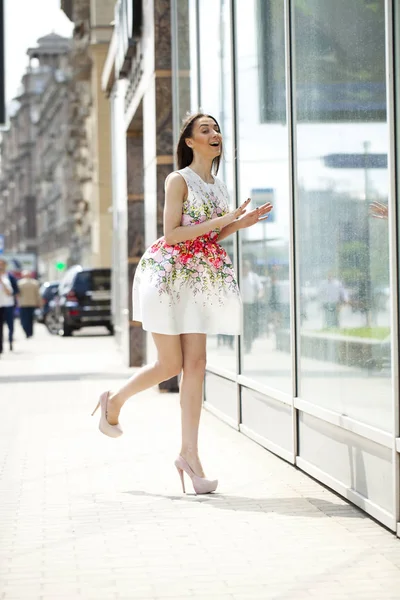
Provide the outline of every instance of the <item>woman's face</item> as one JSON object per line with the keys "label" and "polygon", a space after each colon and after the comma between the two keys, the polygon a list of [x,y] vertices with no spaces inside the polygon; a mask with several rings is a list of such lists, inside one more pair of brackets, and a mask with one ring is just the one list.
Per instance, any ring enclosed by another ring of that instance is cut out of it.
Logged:
{"label": "woman's face", "polygon": [[206,158],[210,158],[212,160],[221,154],[222,148],[222,137],[217,124],[211,117],[204,116],[196,120],[193,126],[192,137],[186,139],[187,145],[192,148],[193,152],[197,153]]}

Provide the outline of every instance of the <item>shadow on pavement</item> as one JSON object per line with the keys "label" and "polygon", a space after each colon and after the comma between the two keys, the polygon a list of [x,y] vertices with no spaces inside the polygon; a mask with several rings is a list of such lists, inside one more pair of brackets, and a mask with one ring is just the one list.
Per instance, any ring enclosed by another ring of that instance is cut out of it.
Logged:
{"label": "shadow on pavement", "polygon": [[287,516],[305,517],[304,516],[317,518],[326,517],[339,517],[365,519],[367,516],[355,507],[345,504],[336,504],[329,501],[318,498],[306,497],[289,497],[285,498],[279,497],[267,498],[247,497],[224,494],[210,494],[206,496],[198,496],[190,494],[174,496],[150,493],[138,490],[123,492],[134,496],[142,496],[167,500],[194,503],[205,503],[208,505],[221,510],[226,510],[269,513],[275,513]]}

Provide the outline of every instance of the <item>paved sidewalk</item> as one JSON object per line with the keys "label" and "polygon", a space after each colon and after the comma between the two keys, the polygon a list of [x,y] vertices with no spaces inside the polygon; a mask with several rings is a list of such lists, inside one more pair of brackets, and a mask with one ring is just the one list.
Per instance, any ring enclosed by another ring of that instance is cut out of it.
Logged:
{"label": "paved sidewalk", "polygon": [[400,542],[390,533],[320,485],[204,411],[202,417],[201,454],[208,474],[220,478],[218,494],[208,496],[182,495],[179,478],[172,463],[179,447],[179,396],[150,390],[127,403],[121,420],[125,433],[118,441],[104,437],[97,431],[97,418],[89,417],[99,392],[122,381],[129,372],[121,366],[112,337],[83,335],[65,339],[50,336],[38,325],[36,337],[30,340],[17,339],[15,354],[3,354],[0,365],[0,598],[25,600],[88,599],[196,599],[357,600],[398,600],[400,596]]}

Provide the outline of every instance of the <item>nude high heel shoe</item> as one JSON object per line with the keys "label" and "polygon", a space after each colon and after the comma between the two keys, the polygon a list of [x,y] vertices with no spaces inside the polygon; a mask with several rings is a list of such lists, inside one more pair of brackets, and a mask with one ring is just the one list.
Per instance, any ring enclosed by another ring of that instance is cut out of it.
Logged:
{"label": "nude high heel shoe", "polygon": [[187,462],[183,457],[179,455],[174,464],[178,471],[181,480],[183,492],[185,493],[184,472],[191,478],[193,487],[196,494],[207,494],[215,491],[218,485],[218,480],[209,480],[196,475]]}
{"label": "nude high heel shoe", "polygon": [[123,434],[123,431],[119,423],[116,425],[112,425],[108,422],[107,417],[107,404],[110,391],[102,393],[97,404],[92,414],[92,417],[100,406],[101,408],[101,414],[99,424],[99,429],[103,434],[113,438],[117,438]]}

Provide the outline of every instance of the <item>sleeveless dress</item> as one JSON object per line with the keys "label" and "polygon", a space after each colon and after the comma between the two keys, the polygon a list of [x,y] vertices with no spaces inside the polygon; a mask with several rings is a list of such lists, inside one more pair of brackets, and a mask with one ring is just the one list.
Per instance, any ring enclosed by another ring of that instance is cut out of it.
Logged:
{"label": "sleeveless dress", "polygon": [[[242,304],[233,266],[225,250],[217,243],[218,231],[212,231],[205,235],[173,245],[168,245],[163,236],[146,250],[137,267],[133,284],[133,320],[141,322],[143,329],[155,333],[174,335],[186,333],[221,334],[235,335],[241,333],[242,321]],[[188,166],[178,172],[185,179],[188,190],[187,198],[183,204],[181,226],[191,226],[226,214],[229,210],[229,196],[225,184],[214,176],[214,184],[207,183]]]}

